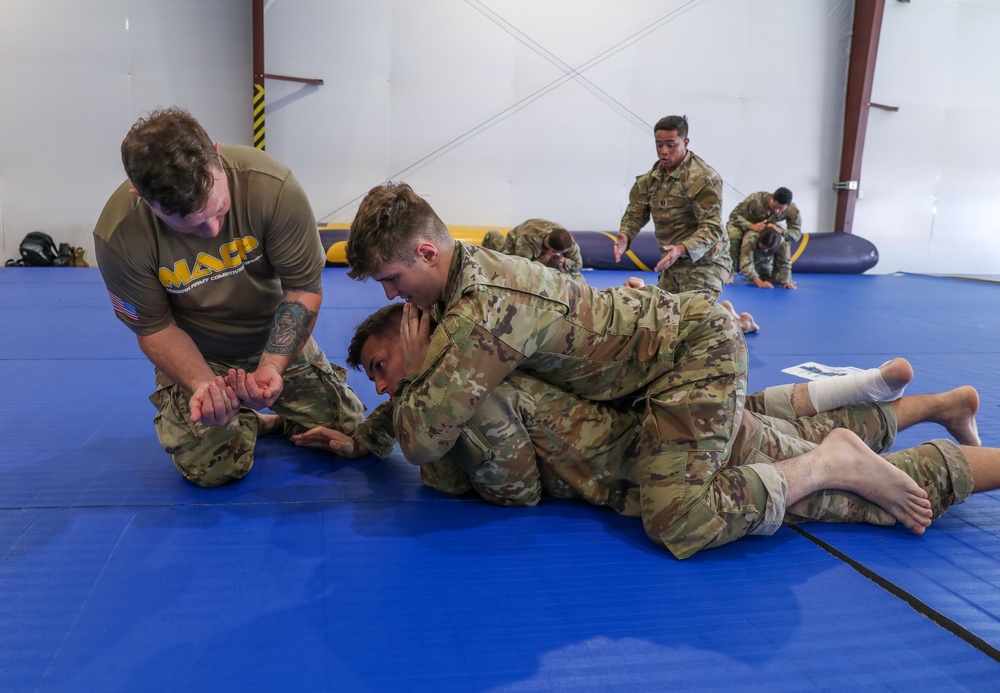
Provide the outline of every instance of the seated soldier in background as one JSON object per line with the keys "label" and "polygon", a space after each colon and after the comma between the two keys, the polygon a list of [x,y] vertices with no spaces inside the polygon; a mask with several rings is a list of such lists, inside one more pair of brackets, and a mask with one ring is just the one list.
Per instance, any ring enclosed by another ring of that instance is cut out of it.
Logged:
{"label": "seated soldier in background", "polygon": [[[765,191],[750,194],[732,210],[727,225],[733,274],[740,272],[743,237],[749,231],[760,233],[769,228],[773,228],[782,235],[789,245],[801,239],[802,235],[800,214],[796,205],[792,204],[792,193],[787,187],[779,187],[773,194]],[[782,228],[779,222],[785,222],[786,228]]]}
{"label": "seated soldier in background", "polygon": [[[634,448],[640,422],[632,409],[584,400],[516,370],[467,424],[457,444],[440,461],[421,465],[419,474],[426,485],[453,496],[473,490],[489,502],[507,506],[536,505],[543,495],[585,500],[629,516],[642,516]],[[875,452],[891,448],[896,431],[929,420],[944,425],[961,443],[979,445],[973,426],[979,397],[971,386],[936,395],[900,396],[914,373],[905,359],[895,359],[878,368],[836,379],[773,387],[749,397],[747,410],[754,423],[743,428],[758,433],[742,436],[733,457],[780,456],[811,441],[819,442],[837,426],[855,430]],[[423,350],[405,345],[429,339],[432,323],[423,320],[423,333],[415,338],[402,334],[404,306],[396,302],[380,309],[360,323],[349,348],[348,366],[363,369],[381,393],[394,397],[400,380],[417,367],[406,364]],[[329,450],[351,459],[373,452],[383,459],[393,450],[392,399],[377,407],[352,437],[322,426],[295,437],[297,445]],[[935,517],[967,495],[964,471],[918,449],[887,455],[929,492]],[[850,493],[830,490],[815,494],[786,509],[786,524],[810,520],[891,524],[895,521],[881,508]],[[843,407],[840,402],[862,397],[894,400],[889,403],[866,401]],[[769,411],[783,419],[749,412]]]}
{"label": "seated soldier in background", "polygon": [[[748,231],[743,238],[738,271],[759,288],[771,289],[776,285],[793,290],[798,287],[792,279],[792,267],[789,244],[775,227],[768,227],[762,232]],[[732,282],[732,276],[727,284]]]}
{"label": "seated soldier in background", "polygon": [[554,222],[543,219],[529,219],[509,231],[505,237],[499,231],[491,230],[485,236],[482,243],[483,247],[536,261],[566,274],[575,281],[585,281],[581,272],[582,266],[582,257],[580,248],[568,230]]}

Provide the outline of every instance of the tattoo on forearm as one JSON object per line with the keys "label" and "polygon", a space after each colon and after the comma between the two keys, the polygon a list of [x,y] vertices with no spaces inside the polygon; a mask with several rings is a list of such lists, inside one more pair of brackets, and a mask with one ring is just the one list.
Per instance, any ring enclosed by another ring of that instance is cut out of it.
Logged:
{"label": "tattoo on forearm", "polygon": [[274,354],[292,356],[299,350],[310,334],[310,328],[317,314],[310,311],[305,305],[297,301],[281,302],[276,312],[274,323],[263,351]]}

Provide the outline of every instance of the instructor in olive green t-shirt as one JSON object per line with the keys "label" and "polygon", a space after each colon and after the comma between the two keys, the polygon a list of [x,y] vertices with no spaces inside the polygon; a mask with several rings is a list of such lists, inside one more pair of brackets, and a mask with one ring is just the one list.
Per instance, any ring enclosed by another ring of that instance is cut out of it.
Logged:
{"label": "instructor in olive green t-shirt", "polygon": [[161,444],[183,476],[199,486],[217,486],[246,476],[252,465],[256,437],[279,429],[290,436],[320,424],[351,433],[363,419],[364,406],[346,383],[344,369],[331,365],[310,335],[322,301],[322,271],[326,262],[309,200],[291,170],[256,148],[214,144],[200,124],[184,109],[170,108],[154,112],[134,124],[122,144],[122,158],[128,179],[110,196],[94,231],[97,260],[117,317],[137,335],[139,346],[155,367],[157,391],[149,398],[159,410],[153,421]]}

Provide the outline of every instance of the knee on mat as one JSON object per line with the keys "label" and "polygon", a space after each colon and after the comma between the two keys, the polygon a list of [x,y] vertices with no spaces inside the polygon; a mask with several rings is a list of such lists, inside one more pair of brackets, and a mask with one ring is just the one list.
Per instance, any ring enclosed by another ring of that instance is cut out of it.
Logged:
{"label": "knee on mat", "polygon": [[253,449],[242,454],[234,456],[222,456],[202,457],[194,459],[184,459],[184,455],[173,455],[172,460],[174,465],[188,481],[200,487],[209,488],[221,486],[240,480],[248,474],[253,464]]}
{"label": "knee on mat", "polygon": [[488,487],[478,484],[473,484],[478,494],[489,503],[505,507],[532,507],[538,505],[541,499],[541,487],[502,488]]}
{"label": "knee on mat", "polygon": [[718,538],[726,531],[726,522],[709,506],[701,504],[688,510],[685,515],[667,518],[652,516],[643,511],[642,517],[644,528],[649,538],[657,545],[668,550],[678,559],[684,559],[711,545],[717,545]]}

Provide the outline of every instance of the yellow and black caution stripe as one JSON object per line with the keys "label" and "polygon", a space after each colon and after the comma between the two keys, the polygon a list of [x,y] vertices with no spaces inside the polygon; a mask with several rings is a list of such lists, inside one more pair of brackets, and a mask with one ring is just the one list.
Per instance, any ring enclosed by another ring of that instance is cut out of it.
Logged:
{"label": "yellow and black caution stripe", "polygon": [[261,150],[265,150],[265,90],[263,84],[253,84],[253,146]]}

